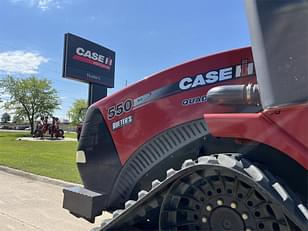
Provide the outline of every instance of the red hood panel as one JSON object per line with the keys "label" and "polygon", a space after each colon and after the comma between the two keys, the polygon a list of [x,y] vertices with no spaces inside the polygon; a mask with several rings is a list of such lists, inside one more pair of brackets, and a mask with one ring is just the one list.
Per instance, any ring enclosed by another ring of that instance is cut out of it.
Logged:
{"label": "red hood panel", "polygon": [[133,152],[149,139],[163,131],[174,126],[193,120],[203,118],[204,113],[236,112],[236,108],[213,105],[207,103],[205,97],[208,90],[213,87],[220,85],[231,84],[242,84],[251,83],[256,81],[251,50],[249,47],[212,55],[185,63],[153,75],[130,86],[108,97],[97,102],[96,105],[101,111],[109,129],[120,157],[121,162],[123,165]]}

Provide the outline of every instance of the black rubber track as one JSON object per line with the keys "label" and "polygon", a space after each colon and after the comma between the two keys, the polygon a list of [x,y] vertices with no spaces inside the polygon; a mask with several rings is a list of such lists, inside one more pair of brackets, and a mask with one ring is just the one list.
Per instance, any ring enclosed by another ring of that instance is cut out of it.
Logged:
{"label": "black rubber track", "polygon": [[180,170],[168,169],[164,182],[153,181],[152,188],[149,192],[143,191],[139,192],[138,200],[126,202],[125,209],[114,211],[112,219],[103,223],[101,227],[93,229],[93,231],[118,230],[193,230],[243,230],[247,231],[254,230],[308,230],[307,219],[307,209],[297,198],[294,194],[280,184],[276,178],[266,171],[262,171],[247,160],[227,154],[219,154],[219,155],[199,157],[196,161],[186,160]]}

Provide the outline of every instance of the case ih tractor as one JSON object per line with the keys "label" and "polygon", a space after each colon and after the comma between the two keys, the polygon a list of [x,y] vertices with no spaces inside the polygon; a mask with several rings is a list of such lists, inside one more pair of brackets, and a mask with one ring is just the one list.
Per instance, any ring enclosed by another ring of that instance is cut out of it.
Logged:
{"label": "case ih tractor", "polygon": [[88,109],[78,148],[76,159],[78,167],[84,186],[64,189],[64,207],[78,217],[82,217],[92,222],[103,211],[113,212],[113,217],[94,230],[281,230],[308,230],[307,219],[308,119],[308,26],[308,2],[299,0],[267,1],[247,1],[247,9],[252,39],[252,48],[244,48],[207,56],[169,69],[151,76],[112,95],[97,102]]}

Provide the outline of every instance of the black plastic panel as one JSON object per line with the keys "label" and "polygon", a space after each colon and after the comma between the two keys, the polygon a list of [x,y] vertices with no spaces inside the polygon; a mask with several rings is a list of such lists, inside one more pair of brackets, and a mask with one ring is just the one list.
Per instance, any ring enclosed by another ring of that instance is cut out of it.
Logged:
{"label": "black plastic panel", "polygon": [[111,136],[102,116],[100,110],[92,106],[88,109],[86,117],[85,122],[82,129],[78,150],[84,151],[86,156],[86,164],[78,163],[78,168],[85,188],[108,195],[110,192],[114,181],[121,168],[120,160]]}
{"label": "black plastic panel", "polygon": [[[113,188],[112,192],[109,198],[108,208],[117,208],[123,206],[123,204],[129,197],[133,197],[137,195],[131,195],[135,188],[144,187],[154,179],[162,177],[162,176],[168,168],[180,165],[185,158],[194,158],[190,155],[196,154],[190,150],[194,150],[198,144],[198,141],[208,134],[207,126],[203,120],[197,120],[170,129],[156,136],[137,150],[125,164],[122,169]],[[182,159],[179,155],[184,155]]]}

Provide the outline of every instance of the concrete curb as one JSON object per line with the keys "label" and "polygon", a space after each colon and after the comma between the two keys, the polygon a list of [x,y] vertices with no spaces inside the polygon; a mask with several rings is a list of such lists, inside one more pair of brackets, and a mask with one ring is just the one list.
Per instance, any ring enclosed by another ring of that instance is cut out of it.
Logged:
{"label": "concrete curb", "polygon": [[53,139],[49,137],[44,137],[43,139],[39,138],[27,137],[19,137],[15,139],[17,140],[15,141],[21,141],[38,142],[77,142],[77,139],[73,138],[66,137],[64,138],[55,138]]}
{"label": "concrete curb", "polygon": [[0,171],[6,172],[7,173],[12,174],[23,177],[29,179],[42,182],[45,183],[53,184],[54,185],[64,187],[69,187],[78,186],[82,187],[82,185],[70,182],[68,182],[61,180],[51,178],[44,176],[39,175],[35,175],[35,174],[12,168],[5,166],[1,166],[0,164]]}

